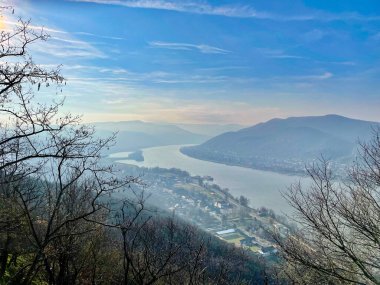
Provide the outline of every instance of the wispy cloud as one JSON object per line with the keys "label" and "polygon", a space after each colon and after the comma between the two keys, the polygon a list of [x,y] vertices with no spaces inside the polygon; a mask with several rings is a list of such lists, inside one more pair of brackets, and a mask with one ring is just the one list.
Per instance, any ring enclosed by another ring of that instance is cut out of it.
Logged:
{"label": "wispy cloud", "polygon": [[351,61],[332,61],[328,63],[333,64],[340,65],[351,66],[355,66],[356,64],[355,62]]}
{"label": "wispy cloud", "polygon": [[335,75],[333,73],[329,72],[323,72],[325,73],[314,75],[296,76],[295,75],[294,79],[299,80],[326,80],[331,78]]}
{"label": "wispy cloud", "polygon": [[267,82],[275,82],[279,86],[287,86],[308,87],[314,87],[318,85],[318,82],[331,79],[333,78],[336,79],[335,80],[339,78],[337,77],[334,78],[334,73],[327,71],[325,72],[312,74],[300,75],[291,75],[275,76],[270,78],[266,78],[270,81]]}
{"label": "wispy cloud", "polygon": [[155,98],[153,97],[143,98],[131,96],[125,96],[123,97],[104,99],[102,103],[109,110],[114,110],[105,114],[88,114],[85,119],[89,121],[93,121],[100,117],[106,120],[132,120],[161,121],[175,123],[181,122],[188,123],[207,123],[216,124],[226,123],[251,124],[270,119],[273,117],[284,117],[283,110],[275,107],[261,107],[247,103],[238,101],[216,100],[196,100],[176,99],[168,97]]}
{"label": "wispy cloud", "polygon": [[203,44],[195,45],[197,44],[182,43],[164,42],[158,41],[149,42],[149,46],[156,48],[162,48],[175,50],[196,51],[207,54],[225,54],[230,53],[230,51],[220,48],[207,45]]}
{"label": "wispy cloud", "polygon": [[326,72],[320,75],[309,76],[310,79],[322,80],[329,79],[333,77],[333,74],[330,72]]}
{"label": "wispy cloud", "polygon": [[[31,29],[39,31],[42,30],[47,33],[56,35],[57,34],[68,34],[84,36],[92,37],[111,40],[125,40],[125,38],[121,37],[112,36],[102,35],[86,32],[78,31],[74,32],[70,32],[70,33],[66,31],[53,28],[42,25],[33,25],[29,24],[28,27]],[[21,26],[21,24],[19,21],[9,20],[3,20],[2,22],[7,25],[10,26]]]}
{"label": "wispy cloud", "polygon": [[46,42],[42,42],[36,43],[32,48],[32,52],[40,54],[48,54],[55,57],[62,58],[73,58],[77,57],[84,58],[105,58],[108,56],[89,43],[85,41],[74,39],[67,34],[65,37],[58,37],[54,36]]}
{"label": "wispy cloud", "polygon": [[[104,76],[102,77],[97,75],[93,77],[68,77],[69,82],[81,82],[85,81],[95,83],[99,81],[108,82],[118,83],[122,84],[127,83],[137,83],[142,84],[147,83],[171,85],[180,84],[208,84],[228,82],[237,81],[251,81],[254,79],[249,79],[237,78],[225,76],[212,76],[190,75],[184,75],[168,74],[161,72],[133,73],[129,72],[123,76]],[[118,70],[113,70],[106,73],[109,75],[111,71],[113,75],[117,75]],[[124,72],[121,69],[120,72]],[[102,70],[99,72],[103,72]]]}
{"label": "wispy cloud", "polygon": [[[42,30],[45,32],[51,33],[66,34],[67,32],[57,29],[44,26],[34,25],[29,24],[28,27],[31,29],[38,30]],[[12,20],[12,19],[10,20],[3,20],[3,23],[11,27],[14,26],[22,26],[21,22],[16,20]]]}
{"label": "wispy cloud", "polygon": [[307,57],[291,54],[286,53],[286,51],[278,49],[264,48],[258,48],[255,50],[257,50],[265,56],[265,57],[277,59],[304,59]]}
{"label": "wispy cloud", "polygon": [[124,1],[120,0],[70,0],[76,2],[84,2],[101,4],[116,5],[132,8],[151,9],[166,10],[199,14],[203,14],[223,16],[232,17],[243,17],[247,18],[251,17],[256,18],[270,18],[269,14],[258,12],[250,6],[213,6],[204,2],[179,1],[157,0],[128,0]]}
{"label": "wispy cloud", "polygon": [[67,0],[74,2],[82,2],[112,5],[117,5],[131,8],[150,9],[165,10],[189,13],[221,16],[241,18],[251,18],[267,20],[282,21],[309,21],[313,20],[318,21],[333,21],[340,20],[363,21],[380,21],[380,16],[366,16],[355,13],[334,14],[318,13],[299,15],[281,15],[263,11],[258,11],[249,5],[227,5],[215,6],[210,4],[205,1],[196,1],[153,0]]}
{"label": "wispy cloud", "polygon": [[269,58],[282,59],[305,59],[305,57],[301,56],[286,54],[280,54],[276,55],[268,55]]}
{"label": "wispy cloud", "polygon": [[176,72],[168,72],[159,70],[143,72],[136,72],[122,68],[104,68],[99,66],[77,65],[65,66],[64,64],[63,71],[70,75],[66,78],[71,82],[81,82],[86,81],[96,83],[100,81],[104,82],[124,84],[136,84],[140,86],[148,85],[161,86],[171,86],[191,84],[192,86],[197,85],[203,85],[216,86],[222,83],[237,84],[247,84],[258,80],[256,77],[244,77],[225,75],[221,74],[215,75],[213,70],[194,70],[194,72],[184,72],[180,73]]}
{"label": "wispy cloud", "polygon": [[198,68],[199,71],[221,71],[238,70],[243,70],[250,69],[250,67],[248,66],[220,66],[216,67],[212,67]]}
{"label": "wispy cloud", "polygon": [[[44,63],[47,55],[52,56],[48,59],[55,58],[72,58],[70,59],[79,58],[106,58],[107,56],[90,42],[79,39],[75,36],[75,32],[71,33],[61,29],[39,24],[41,23],[33,24],[28,24],[28,28],[38,32],[43,31],[50,36],[47,41],[38,41],[33,43],[30,47],[31,53],[36,56],[40,56],[39,60]],[[4,21],[7,30],[11,30],[22,25],[24,24],[17,18],[18,16],[8,12]],[[23,15],[27,11],[21,10]]]}
{"label": "wispy cloud", "polygon": [[92,33],[86,32],[74,32],[71,34],[80,35],[93,37],[105,39],[118,40],[123,40],[126,39],[122,37],[110,36],[104,35],[100,35]]}

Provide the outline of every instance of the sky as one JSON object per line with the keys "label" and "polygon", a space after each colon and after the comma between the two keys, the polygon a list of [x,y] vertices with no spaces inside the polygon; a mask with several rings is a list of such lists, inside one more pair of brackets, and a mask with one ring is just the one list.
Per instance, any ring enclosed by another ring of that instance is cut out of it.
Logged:
{"label": "sky", "polygon": [[[277,117],[335,114],[366,120],[380,121],[380,0],[288,0],[122,0],[45,0],[1,0],[2,3],[12,4],[15,9],[15,15],[4,14],[0,25],[1,30],[11,26],[17,15],[31,20],[36,29],[42,26],[51,37],[47,42],[36,44],[31,48],[35,62],[47,66],[62,65],[62,74],[68,80],[62,94],[66,97],[64,109],[75,114],[82,114],[85,122],[102,121],[141,120],[154,122],[251,125]],[[56,96],[54,92],[43,91],[43,97]]]}

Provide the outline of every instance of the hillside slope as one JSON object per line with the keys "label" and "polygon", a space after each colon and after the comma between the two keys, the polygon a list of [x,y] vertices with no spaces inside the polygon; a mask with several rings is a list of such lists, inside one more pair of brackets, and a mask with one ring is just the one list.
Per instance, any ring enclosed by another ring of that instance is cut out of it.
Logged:
{"label": "hillside slope", "polygon": [[293,117],[285,119],[276,119],[234,132],[229,132],[215,137],[198,146],[185,147],[180,150],[185,154],[196,158],[234,165],[285,172],[302,172],[305,164],[323,155],[339,164],[343,164],[354,156],[358,140],[366,140],[370,137],[373,127],[380,126],[379,123],[357,120],[335,115],[327,115],[325,116],[303,117]]}

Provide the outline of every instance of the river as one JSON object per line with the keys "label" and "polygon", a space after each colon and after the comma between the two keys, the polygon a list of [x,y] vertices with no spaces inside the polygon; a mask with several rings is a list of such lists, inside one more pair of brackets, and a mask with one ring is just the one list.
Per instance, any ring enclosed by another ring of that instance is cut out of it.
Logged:
{"label": "river", "polygon": [[112,154],[111,157],[121,159],[116,162],[131,164],[144,167],[178,168],[187,171],[192,175],[209,176],[213,177],[215,183],[224,188],[228,188],[233,196],[245,195],[250,201],[250,205],[256,208],[263,206],[273,209],[277,213],[285,213],[289,214],[291,212],[290,207],[282,196],[281,193],[287,190],[290,185],[299,181],[305,183],[305,178],[297,176],[293,176],[267,171],[256,170],[242,167],[225,165],[196,159],[186,156],[179,151],[182,145],[162,146],[143,149],[144,162],[122,159],[127,157],[129,152]]}

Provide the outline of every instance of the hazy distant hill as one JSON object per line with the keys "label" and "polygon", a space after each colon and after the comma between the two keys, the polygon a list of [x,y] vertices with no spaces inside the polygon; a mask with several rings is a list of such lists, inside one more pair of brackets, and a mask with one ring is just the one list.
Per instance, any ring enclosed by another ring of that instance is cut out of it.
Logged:
{"label": "hazy distant hill", "polygon": [[303,117],[293,117],[286,119],[276,119],[234,132],[225,133],[215,137],[198,146],[182,148],[181,152],[196,158],[234,165],[287,172],[298,172],[303,170],[305,163],[317,158],[322,154],[327,158],[339,163],[344,163],[351,160],[356,150],[358,140],[368,140],[375,125],[380,126],[379,123],[357,120],[335,115],[325,115],[327,116]]}
{"label": "hazy distant hill", "polygon": [[113,132],[118,131],[116,145],[111,148],[111,152],[126,151],[134,151],[143,148],[157,146],[177,144],[196,144],[204,142],[207,138],[210,138],[203,135],[193,133],[174,125],[150,123],[139,121],[124,121],[120,122],[101,122],[92,124],[96,127],[97,133],[98,134],[103,137],[111,135]]}
{"label": "hazy distant hill", "polygon": [[183,129],[189,131],[193,133],[204,135],[210,138],[221,134],[227,132],[240,130],[240,129],[244,128],[244,126],[236,124],[184,124],[178,124],[176,125]]}

